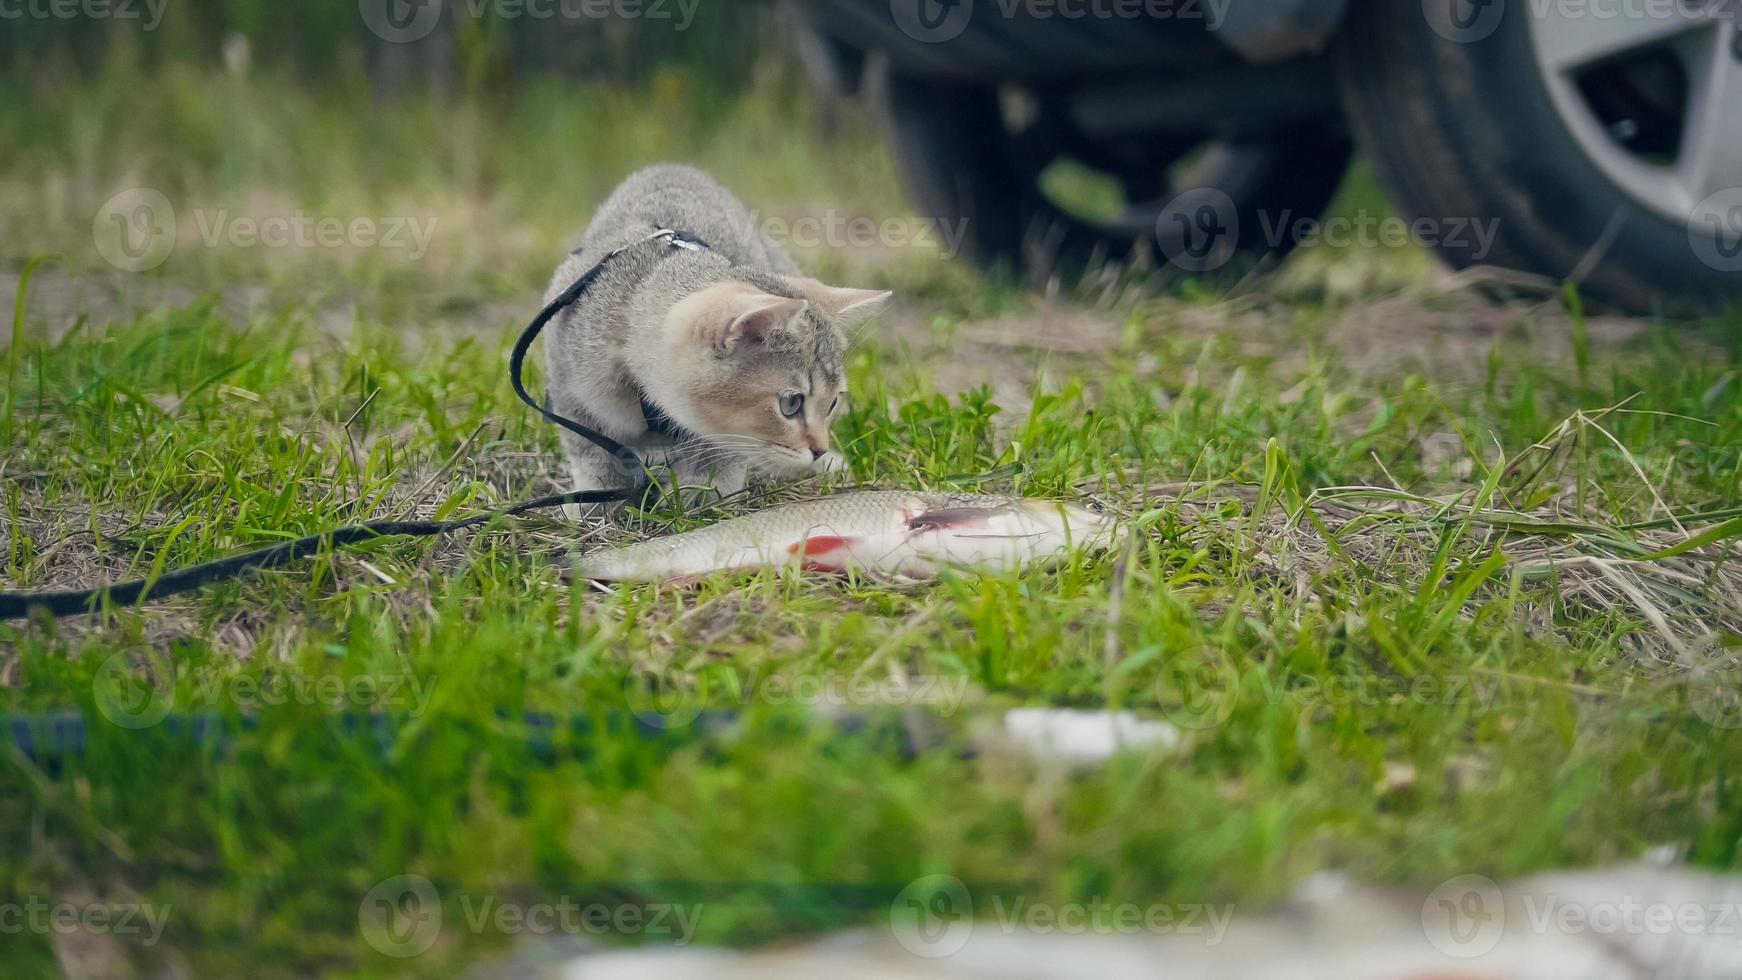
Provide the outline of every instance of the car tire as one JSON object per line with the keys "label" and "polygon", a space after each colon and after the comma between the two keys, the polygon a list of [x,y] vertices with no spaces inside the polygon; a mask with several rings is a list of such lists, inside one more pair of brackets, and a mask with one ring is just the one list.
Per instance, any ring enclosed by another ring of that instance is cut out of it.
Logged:
{"label": "car tire", "polygon": [[[1530,3],[1501,0],[1354,0],[1332,51],[1350,127],[1399,210],[1444,232],[1438,250],[1453,266],[1496,265],[1574,281],[1584,295],[1633,313],[1697,314],[1719,308],[1742,293],[1742,259],[1729,260],[1742,241],[1742,190],[1732,196],[1737,208],[1677,210],[1621,185],[1626,147],[1617,140],[1615,157],[1593,137],[1596,109],[1588,120],[1570,114],[1588,110],[1566,101],[1567,88],[1551,88]],[[1496,221],[1488,248],[1473,235],[1452,235],[1455,222]]]}

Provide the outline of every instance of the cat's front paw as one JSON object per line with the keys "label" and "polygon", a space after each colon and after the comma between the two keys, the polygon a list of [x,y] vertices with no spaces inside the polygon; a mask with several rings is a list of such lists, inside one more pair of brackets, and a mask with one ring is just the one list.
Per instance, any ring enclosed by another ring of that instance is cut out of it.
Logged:
{"label": "cat's front paw", "polygon": [[568,503],[561,506],[562,513],[568,521],[580,523],[588,523],[614,520],[626,507],[621,501],[602,503]]}

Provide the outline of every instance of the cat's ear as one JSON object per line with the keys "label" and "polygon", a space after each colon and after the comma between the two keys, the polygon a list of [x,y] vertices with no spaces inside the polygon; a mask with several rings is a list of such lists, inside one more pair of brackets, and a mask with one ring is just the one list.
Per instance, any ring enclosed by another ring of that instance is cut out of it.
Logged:
{"label": "cat's ear", "polygon": [[806,300],[788,298],[757,292],[743,298],[745,303],[715,342],[716,347],[727,350],[735,350],[741,343],[765,343],[770,335],[786,326],[803,313],[809,304]]}
{"label": "cat's ear", "polygon": [[771,295],[745,282],[726,282],[713,285],[694,293],[677,303],[667,315],[666,326],[667,336],[691,338],[718,351],[729,352],[746,345],[766,342],[771,334],[784,328],[808,306],[807,300]]}
{"label": "cat's ear", "polygon": [[812,301],[820,313],[837,324],[844,330],[850,330],[884,311],[893,299],[893,292],[830,286],[812,278],[794,278],[789,281],[795,291]]}

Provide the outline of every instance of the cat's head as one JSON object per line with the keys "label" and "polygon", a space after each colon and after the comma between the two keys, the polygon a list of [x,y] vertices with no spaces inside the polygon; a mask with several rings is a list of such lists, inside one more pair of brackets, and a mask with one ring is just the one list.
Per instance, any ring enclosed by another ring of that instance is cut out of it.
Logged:
{"label": "cat's head", "polygon": [[667,349],[672,356],[664,407],[680,424],[706,439],[712,450],[746,463],[752,471],[785,478],[838,468],[842,460],[831,448],[829,428],[845,407],[844,365],[849,332],[888,306],[890,292],[829,286],[812,279],[746,273],[725,279],[685,297],[672,307],[663,325]]}

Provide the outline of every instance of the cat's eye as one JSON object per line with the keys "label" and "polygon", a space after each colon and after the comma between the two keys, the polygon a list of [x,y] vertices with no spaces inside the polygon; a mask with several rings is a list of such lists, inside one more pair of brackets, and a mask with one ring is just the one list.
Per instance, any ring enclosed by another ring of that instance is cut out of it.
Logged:
{"label": "cat's eye", "polygon": [[827,415],[832,417],[840,406],[841,398],[839,393],[832,400],[828,410]]}
{"label": "cat's eye", "polygon": [[794,418],[800,415],[803,409],[805,397],[802,393],[789,393],[781,396],[778,403],[781,414],[788,418]]}

